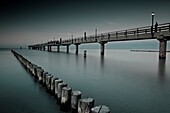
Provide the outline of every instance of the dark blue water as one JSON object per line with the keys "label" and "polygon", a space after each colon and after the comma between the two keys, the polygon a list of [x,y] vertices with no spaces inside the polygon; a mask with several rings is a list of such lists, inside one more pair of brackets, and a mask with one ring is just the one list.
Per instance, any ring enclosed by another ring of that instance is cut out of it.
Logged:
{"label": "dark blue water", "polygon": [[[56,53],[58,52],[51,52],[31,50],[15,50],[19,53],[32,62],[40,66],[50,73],[62,79],[71,86],[73,90],[80,90],[84,97],[91,97],[95,99],[95,105],[103,104],[109,106],[112,113],[170,113],[170,55],[168,52],[166,61],[162,61],[158,59],[158,52],[142,52],[144,53],[136,52],[130,52],[130,50],[111,50],[107,49],[104,57],[100,57],[100,51],[97,49],[92,50],[88,49],[87,52],[87,58],[83,58],[83,50],[80,50],[79,54],[77,55],[74,54],[75,50],[70,50],[70,53],[68,54],[64,52]],[[0,70],[0,112],[5,113],[41,113],[45,112],[54,113],[59,113],[59,107],[56,103],[55,99],[48,94],[40,85],[34,81],[29,74],[23,68],[10,51],[5,51],[0,51],[0,63],[1,61]]]}
{"label": "dark blue water", "polygon": [[34,81],[33,80],[29,74],[24,69],[14,56],[12,54],[10,51],[11,50],[1,50],[0,53],[0,63],[1,61],[0,70],[0,113],[48,113],[60,113],[59,108],[56,104],[56,103],[53,97],[49,96],[49,94],[39,85]]}

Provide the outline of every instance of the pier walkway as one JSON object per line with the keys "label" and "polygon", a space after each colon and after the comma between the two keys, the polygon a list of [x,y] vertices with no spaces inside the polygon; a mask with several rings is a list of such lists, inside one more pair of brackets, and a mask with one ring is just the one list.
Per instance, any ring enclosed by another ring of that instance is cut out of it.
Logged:
{"label": "pier walkway", "polygon": [[170,39],[170,23],[162,23],[164,24],[160,24],[157,26],[148,26],[131,29],[124,30],[111,32],[98,34],[87,36],[85,31],[84,33],[84,36],[76,38],[68,39],[61,40],[63,39],[61,39],[57,41],[52,41],[45,43],[38,44],[32,45],[28,45],[29,49],[44,50],[46,50],[46,46],[48,51],[51,51],[51,47],[53,46],[57,46],[57,50],[59,53],[60,49],[60,46],[66,46],[67,50],[68,53],[69,51],[69,47],[71,44],[75,45],[76,49],[75,53],[78,54],[78,48],[80,44],[95,43],[99,43],[101,46],[101,55],[104,55],[105,45],[106,43],[116,41],[121,41],[138,40],[155,39],[159,41],[159,58],[162,59],[166,59],[166,51],[167,41],[169,41]]}

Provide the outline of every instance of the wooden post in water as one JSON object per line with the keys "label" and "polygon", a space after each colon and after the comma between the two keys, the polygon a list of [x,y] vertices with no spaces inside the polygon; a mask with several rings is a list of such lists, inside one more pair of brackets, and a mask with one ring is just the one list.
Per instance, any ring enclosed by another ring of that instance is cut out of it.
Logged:
{"label": "wooden post in water", "polygon": [[43,75],[44,70],[42,68],[38,68],[37,73],[39,83],[42,83]]}
{"label": "wooden post in water", "polygon": [[48,73],[49,72],[44,72],[43,75],[43,84],[46,85],[46,77]]}
{"label": "wooden post in water", "polygon": [[58,84],[63,82],[63,80],[62,79],[58,79],[54,81],[56,82],[53,84],[55,84],[54,88],[54,92],[57,99],[58,91]]}
{"label": "wooden post in water", "polygon": [[32,75],[35,76],[36,72],[36,67],[38,67],[34,64],[33,63]]}
{"label": "wooden post in water", "polygon": [[54,90],[55,88],[55,80],[59,79],[57,78],[52,77],[51,80],[51,94],[55,94]]}
{"label": "wooden post in water", "polygon": [[67,86],[68,87],[63,87],[62,91],[61,100],[61,104],[60,109],[64,111],[69,111],[71,107],[71,95],[72,89],[71,88]]}
{"label": "wooden post in water", "polygon": [[37,72],[38,66],[36,65],[34,65],[34,69],[33,74],[35,79],[39,78],[37,76]]}
{"label": "wooden post in water", "polygon": [[84,58],[86,58],[86,55],[87,51],[85,49],[84,51]]}
{"label": "wooden post in water", "polygon": [[85,99],[80,99],[78,102],[78,113],[90,113],[91,112],[91,108],[95,107],[94,106],[94,99],[92,98],[83,98]]}
{"label": "wooden post in water", "polygon": [[91,109],[91,113],[110,113],[110,110],[107,106],[103,105],[98,105],[100,106],[96,106]]}
{"label": "wooden post in water", "polygon": [[68,85],[66,83],[62,82],[63,83],[59,83],[58,86],[58,91],[57,98],[57,102],[60,106],[61,100],[62,91],[63,87],[65,87]]}
{"label": "wooden post in water", "polygon": [[46,81],[47,91],[50,91],[50,89],[51,83],[50,85],[51,81],[50,83],[51,79],[51,76],[52,78],[51,74],[47,74],[46,79]]}
{"label": "wooden post in water", "polygon": [[82,95],[80,91],[73,91],[71,97],[71,109],[72,113],[77,113],[78,109],[78,102],[80,98],[81,100],[81,95]]}

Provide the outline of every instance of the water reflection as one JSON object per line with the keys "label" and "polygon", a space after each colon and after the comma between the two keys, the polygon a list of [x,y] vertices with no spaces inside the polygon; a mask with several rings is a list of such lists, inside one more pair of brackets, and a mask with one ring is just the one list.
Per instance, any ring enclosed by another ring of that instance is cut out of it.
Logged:
{"label": "water reflection", "polygon": [[79,59],[79,58],[78,54],[75,55],[76,65],[78,65]]}
{"label": "water reflection", "polygon": [[84,67],[86,70],[86,66],[87,64],[86,63],[87,61],[85,56],[84,58]]}
{"label": "water reflection", "polygon": [[104,60],[104,55],[101,55],[100,60],[100,62],[101,70],[104,71],[104,62],[105,58]]}
{"label": "water reflection", "polygon": [[165,70],[166,64],[166,60],[162,59],[160,59],[158,63],[158,74],[161,80],[163,80],[165,76],[165,74],[166,68]]}

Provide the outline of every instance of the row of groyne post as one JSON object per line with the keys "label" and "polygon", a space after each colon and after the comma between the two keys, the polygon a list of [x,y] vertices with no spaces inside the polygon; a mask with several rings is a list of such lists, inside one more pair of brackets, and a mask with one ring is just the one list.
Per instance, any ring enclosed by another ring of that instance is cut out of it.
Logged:
{"label": "row of groyne post", "polygon": [[82,95],[81,91],[76,90],[72,90],[72,88],[66,83],[61,79],[54,76],[45,71],[44,70],[44,69],[31,62],[25,58],[23,56],[12,50],[11,51],[14,55],[19,61],[23,66],[39,83],[40,84],[47,90],[47,92],[54,96],[56,100],[58,105],[60,106],[60,110],[65,112],[78,113],[110,113],[110,109],[105,105],[102,105],[94,106],[95,102],[96,101],[92,98],[82,98],[81,99]]}

